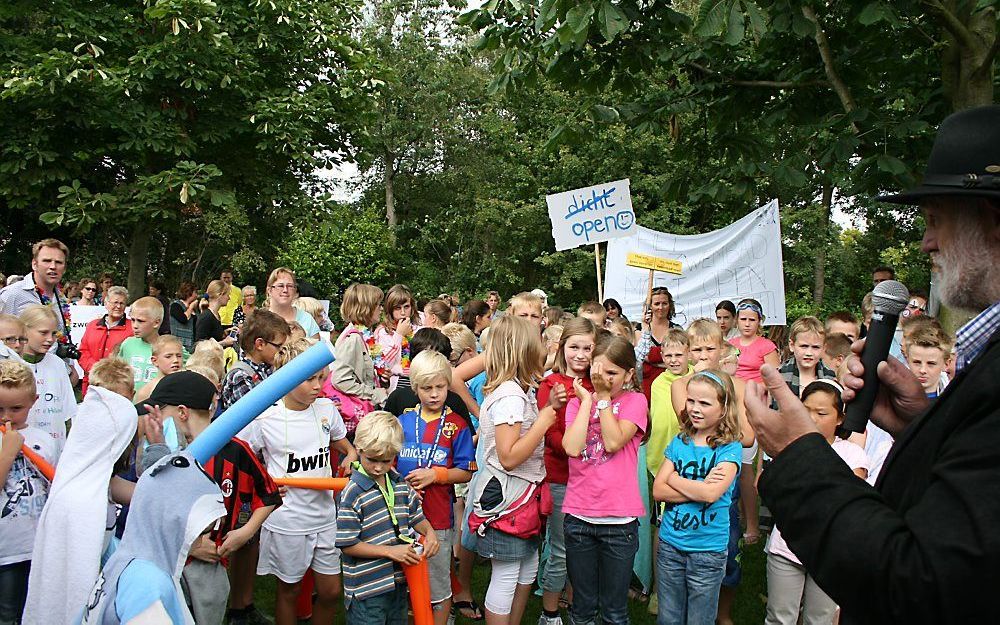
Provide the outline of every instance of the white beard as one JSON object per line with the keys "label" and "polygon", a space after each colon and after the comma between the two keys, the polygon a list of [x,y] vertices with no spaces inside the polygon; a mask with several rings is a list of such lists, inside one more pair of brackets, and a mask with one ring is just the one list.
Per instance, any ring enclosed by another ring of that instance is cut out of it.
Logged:
{"label": "white beard", "polygon": [[962,219],[955,229],[955,236],[948,246],[937,253],[933,260],[936,267],[937,282],[942,300],[947,306],[981,311],[993,304],[1000,288],[1000,274],[997,269],[1000,264],[1000,253],[991,246],[978,220]]}

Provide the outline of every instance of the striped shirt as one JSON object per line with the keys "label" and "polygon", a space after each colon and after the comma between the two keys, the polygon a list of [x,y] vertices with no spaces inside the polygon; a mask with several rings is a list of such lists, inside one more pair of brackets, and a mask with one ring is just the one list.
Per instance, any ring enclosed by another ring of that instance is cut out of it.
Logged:
{"label": "striped shirt", "polygon": [[[342,549],[364,542],[372,545],[385,546],[405,544],[397,536],[385,501],[376,483],[359,471],[353,471],[348,484],[341,493],[341,503],[338,510],[336,547]],[[343,552],[342,561],[344,594],[346,599],[365,599],[392,591],[397,586],[405,583],[402,569],[388,558],[367,559],[355,558]],[[394,489],[394,508],[400,534],[414,536],[413,527],[425,520],[417,494],[394,469],[387,475],[387,479]]]}
{"label": "striped shirt", "polygon": [[985,349],[994,333],[1000,330],[1000,302],[996,302],[959,329],[956,335],[956,372],[960,371],[972,363],[977,356]]}

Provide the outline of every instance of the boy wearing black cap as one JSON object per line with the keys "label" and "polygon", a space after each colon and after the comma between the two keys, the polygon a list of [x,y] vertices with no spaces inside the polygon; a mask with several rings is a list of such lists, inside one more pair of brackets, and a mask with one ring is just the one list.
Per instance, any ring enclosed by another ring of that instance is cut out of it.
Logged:
{"label": "boy wearing black cap", "polygon": [[[234,437],[204,465],[205,470],[221,488],[227,513],[219,526],[192,546],[180,581],[186,601],[197,623],[219,623],[225,615],[230,586],[225,568],[229,554],[241,547],[254,536],[268,516],[282,502],[277,487],[246,443]],[[172,423],[179,447],[185,447],[209,426],[216,401],[217,388],[205,377],[192,371],[179,371],[162,379],[146,403],[137,409],[144,416],[148,443],[140,463],[143,471],[171,450],[164,435]]]}

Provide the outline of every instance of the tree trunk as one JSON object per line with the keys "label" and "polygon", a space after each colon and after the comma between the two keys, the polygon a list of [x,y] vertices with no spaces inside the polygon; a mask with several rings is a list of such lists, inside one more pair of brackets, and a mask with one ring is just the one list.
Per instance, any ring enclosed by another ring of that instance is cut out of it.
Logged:
{"label": "tree trunk", "polygon": [[137,223],[133,230],[129,250],[129,268],[127,282],[130,302],[146,295],[146,270],[151,231],[147,223]]}
{"label": "tree trunk", "polygon": [[995,9],[989,8],[974,12],[971,4],[967,7],[959,7],[955,0],[943,3],[939,13],[945,36],[946,45],[942,54],[942,80],[944,93],[950,102],[954,111],[992,104],[994,96],[993,73],[993,60],[997,50],[997,22]]}
{"label": "tree trunk", "polygon": [[820,210],[820,239],[814,259],[814,279],[813,302],[814,306],[818,311],[822,307],[825,294],[825,268],[827,249],[829,242],[830,222],[833,191],[833,186],[830,181],[826,181],[823,186]]}
{"label": "tree trunk", "polygon": [[387,222],[391,229],[395,229],[397,225],[397,219],[395,209],[394,187],[395,165],[395,158],[391,150],[386,149],[383,155],[384,183],[386,214]]}
{"label": "tree trunk", "polygon": [[[993,72],[994,60],[1000,43],[997,36],[997,18],[995,9],[989,8],[975,11],[975,3],[966,3],[962,6],[955,0],[946,0],[940,4],[938,14],[945,37],[946,45],[942,54],[942,77],[943,91],[951,104],[953,111],[993,104],[994,98]],[[945,329],[952,333],[981,311],[976,311],[949,307],[941,303],[938,316]],[[935,289],[932,288],[932,296],[936,296]]]}

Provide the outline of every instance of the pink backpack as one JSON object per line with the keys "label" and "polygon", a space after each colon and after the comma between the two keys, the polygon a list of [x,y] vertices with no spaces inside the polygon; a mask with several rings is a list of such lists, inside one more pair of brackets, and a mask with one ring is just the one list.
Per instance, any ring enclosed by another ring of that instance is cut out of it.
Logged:
{"label": "pink backpack", "polygon": [[[348,433],[354,432],[360,419],[374,409],[373,403],[369,400],[363,399],[357,396],[347,394],[334,387],[331,381],[332,377],[332,372],[330,377],[324,382],[321,393],[335,403],[343,419]],[[344,336],[352,334],[362,335],[356,328],[351,327]]]}

